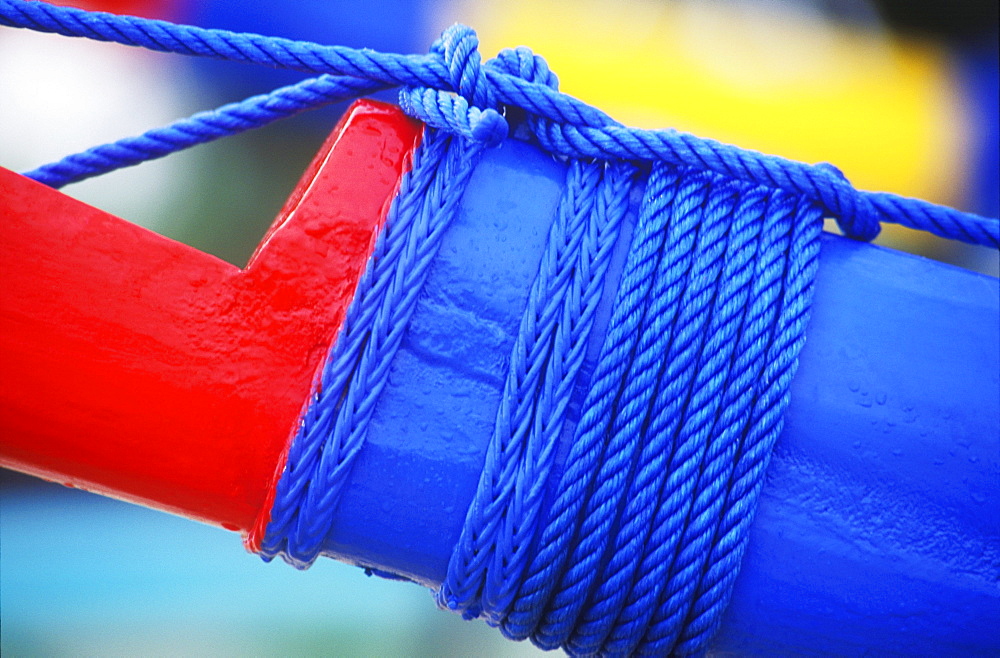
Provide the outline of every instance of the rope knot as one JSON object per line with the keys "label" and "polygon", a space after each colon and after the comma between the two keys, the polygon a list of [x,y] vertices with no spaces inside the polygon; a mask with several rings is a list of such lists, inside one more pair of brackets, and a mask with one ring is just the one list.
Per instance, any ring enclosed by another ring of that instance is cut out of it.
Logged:
{"label": "rope knot", "polygon": [[431,126],[452,131],[486,146],[496,146],[508,136],[509,129],[506,121],[496,108],[495,95],[483,69],[478,48],[479,43],[476,33],[467,26],[456,24],[447,29],[431,48],[431,54],[440,56],[449,76],[450,90],[441,90],[424,87],[403,89],[400,93],[400,105],[405,112]]}
{"label": "rope knot", "polygon": [[474,30],[465,25],[455,24],[444,31],[441,36],[431,47],[431,53],[440,54],[451,76],[452,90],[477,107],[493,107],[495,103],[494,96],[484,73],[478,48],[479,44],[478,37]]}
{"label": "rope knot", "polygon": [[[517,78],[534,85],[558,91],[558,78],[549,68],[544,58],[535,54],[528,47],[520,46],[513,49],[504,49],[493,59],[486,63],[486,67],[489,71],[513,78]],[[508,123],[515,128],[520,125],[527,125],[527,131],[518,135],[523,139],[534,139],[539,130],[539,117],[517,106],[507,106],[506,116]]]}
{"label": "rope knot", "polygon": [[486,64],[487,67],[530,82],[543,85],[553,90],[558,90],[558,78],[549,68],[547,62],[543,57],[536,55],[528,48],[523,45],[513,49],[505,49],[500,52],[497,57]]}
{"label": "rope knot", "polygon": [[839,227],[847,237],[861,241],[871,241],[878,235],[881,229],[878,211],[868,198],[858,192],[839,168],[829,163],[820,163],[815,166],[816,170],[824,175],[820,191],[820,198],[828,210],[832,211]]}

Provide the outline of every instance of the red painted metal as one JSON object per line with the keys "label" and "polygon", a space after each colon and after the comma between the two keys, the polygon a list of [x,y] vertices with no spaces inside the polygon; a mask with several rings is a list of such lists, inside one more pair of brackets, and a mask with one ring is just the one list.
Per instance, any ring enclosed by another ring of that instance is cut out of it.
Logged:
{"label": "red painted metal", "polygon": [[106,12],[166,20],[179,20],[190,8],[191,0],[60,0],[54,4],[78,7],[85,10]]}
{"label": "red painted metal", "polygon": [[387,207],[419,133],[419,126],[389,106],[365,101],[354,106],[323,147],[244,270],[125,221],[9,171],[0,173],[0,465],[56,481],[248,533],[265,505],[285,449],[322,360],[340,324]]}

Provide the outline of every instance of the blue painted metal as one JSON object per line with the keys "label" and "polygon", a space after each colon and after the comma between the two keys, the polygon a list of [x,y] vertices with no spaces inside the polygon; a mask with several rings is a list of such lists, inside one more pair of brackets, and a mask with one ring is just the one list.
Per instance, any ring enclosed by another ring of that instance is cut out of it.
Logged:
{"label": "blue painted metal", "polygon": [[[827,234],[824,238],[813,316],[783,434],[776,448],[743,569],[715,649],[750,653],[992,653],[1000,650],[996,621],[1000,615],[1000,405],[1000,288],[996,279]],[[530,146],[510,140],[484,157],[472,180],[457,221],[447,235],[373,418],[367,443],[355,465],[325,552],[341,559],[435,587],[440,583],[478,478],[502,387],[507,358],[562,184],[563,166]],[[586,368],[593,367],[632,224],[620,239]]]}

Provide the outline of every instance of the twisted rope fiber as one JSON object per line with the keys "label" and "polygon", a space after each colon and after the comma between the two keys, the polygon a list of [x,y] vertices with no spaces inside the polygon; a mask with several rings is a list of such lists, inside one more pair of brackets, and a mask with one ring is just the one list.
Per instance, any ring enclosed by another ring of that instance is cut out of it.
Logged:
{"label": "twisted rope fiber", "polygon": [[627,204],[630,177],[622,169],[575,162],[569,168],[567,183],[511,356],[511,364],[479,486],[438,598],[442,606],[496,621],[501,619],[516,589],[534,530],[557,441],[562,432],[566,409],[588,345],[596,309],[603,293],[603,279]]}
{"label": "twisted rope fiber", "polygon": [[[713,416],[729,378],[725,367],[729,362],[733,343],[739,334],[739,314],[742,308],[733,303],[740,289],[737,271],[729,268],[750,237],[746,232],[748,220],[758,221],[753,209],[760,200],[750,191],[733,188],[731,183],[724,183],[716,194],[722,197],[719,209],[726,214],[732,213],[735,221],[728,233],[703,221],[696,247],[711,264],[711,268],[690,276],[677,324],[676,336],[661,384],[668,395],[654,400],[647,432],[661,433],[660,427],[665,424],[669,427],[666,431],[674,443],[671,472],[679,475],[678,487],[660,490],[660,509],[685,509],[694,494],[701,493],[697,476],[699,468],[705,469],[705,453],[712,439],[706,422]],[[744,208],[735,209],[736,194],[744,192]],[[683,597],[671,596],[664,605],[677,606],[683,601]],[[677,632],[683,619],[675,619],[670,630]],[[710,317],[698,326],[695,319],[706,315]],[[633,629],[632,642],[643,637]],[[683,388],[677,389],[678,378],[673,369],[679,374]],[[713,445],[726,445],[716,441]]]}
{"label": "twisted rope fiber", "polygon": [[[637,568],[636,582],[619,616],[619,627],[622,631],[611,634],[610,645],[622,651],[631,650],[641,638],[638,631],[649,623],[663,588],[670,565],[669,557],[683,528],[691,489],[695,483],[690,479],[692,470],[697,468],[698,453],[704,450],[704,444],[697,441],[677,441],[672,450],[665,450],[660,458],[649,463],[656,470],[667,464],[659,478],[657,495],[663,501],[655,507],[655,514],[643,557]],[[682,414],[686,412],[683,399],[674,399],[659,408],[649,423],[648,431],[655,436],[674,435]],[[760,332],[744,331],[740,339],[740,353],[746,360],[733,366],[738,369],[743,364],[744,383],[756,376],[756,370],[745,366],[759,360],[760,350],[748,354],[747,349],[758,345],[762,338]],[[753,300],[757,303],[766,299],[760,292],[768,289],[769,279],[757,279],[766,285],[754,291]],[[754,318],[766,321],[767,315],[758,308]],[[724,407],[728,413],[735,413],[735,409],[746,409],[744,405]],[[769,261],[760,257],[756,262],[759,275],[761,265]],[[765,225],[781,215],[766,215]],[[727,402],[731,402],[733,395],[727,395]],[[767,225],[762,232],[767,236]],[[669,434],[663,430],[668,427]]]}
{"label": "twisted rope fiber", "polygon": [[741,444],[735,463],[735,471],[729,481],[722,506],[723,514],[712,540],[712,553],[702,579],[700,596],[694,599],[681,649],[704,644],[718,627],[722,617],[713,613],[728,602],[736,572],[724,569],[727,564],[739,563],[745,550],[748,530],[763,483],[762,477],[783,422],[782,413],[789,401],[789,385],[797,367],[797,356],[804,343],[812,289],[818,267],[821,216],[814,207],[804,206],[799,201],[799,207],[791,209],[799,217],[792,217],[790,251],[799,256],[788,262],[783,293],[784,308],[778,319],[777,331],[780,341],[775,343],[764,358],[765,365],[754,416]]}
{"label": "twisted rope fiber", "polygon": [[[610,531],[617,518],[635,466],[636,453],[643,438],[640,413],[649,403],[649,396],[657,390],[655,375],[673,332],[672,326],[679,301],[668,285],[676,283],[673,259],[663,256],[647,298],[642,299],[644,314],[630,362],[626,363],[626,375],[617,383],[619,387],[612,412],[604,416],[588,415],[578,431],[600,437],[605,443],[604,459],[597,465],[577,529],[576,544],[570,551],[561,580],[535,633],[535,637],[546,646],[560,646],[568,643],[593,587],[611,535]],[[716,211],[706,215],[708,221],[702,227],[703,238],[718,246],[726,231],[722,213]],[[717,269],[721,263],[716,259],[697,259],[691,263],[691,281],[703,280],[702,268]],[[684,326],[693,335],[707,316],[696,295],[689,313],[695,322]],[[698,207],[706,203],[704,181],[698,176],[692,179],[690,189],[701,198],[692,199]],[[686,200],[679,199],[674,203],[683,208]],[[667,285],[661,287],[664,271],[667,275]],[[695,253],[689,248],[683,255]],[[714,281],[718,272],[709,275]]]}
{"label": "twisted rope fiber", "polygon": [[[762,249],[774,253],[773,229],[769,226],[763,231],[751,227],[753,223],[760,224],[761,211],[769,211],[764,190],[734,190],[732,182],[709,181],[719,188],[706,190],[706,180],[688,174],[673,182],[674,194],[669,194],[671,183],[654,171],[633,246],[600,365],[610,363],[603,357],[631,349],[638,358],[649,352],[635,349],[635,343],[658,338],[662,325],[671,321],[671,314],[647,311],[642,320],[641,305],[631,304],[629,298],[646,299],[646,290],[640,295],[629,295],[647,280],[651,267],[658,267],[657,280],[651,285],[670,292],[664,296],[685,300],[678,305],[681,315],[693,305],[714,302],[716,313],[709,315],[711,325],[703,346],[693,350],[690,343],[703,331],[705,314],[697,312],[691,314],[702,319],[702,328],[690,328],[691,318],[678,320],[685,323],[673,338],[672,357],[663,358],[659,369],[675,367],[683,376],[673,373],[659,386],[636,387],[636,393],[645,393],[652,402],[661,422],[675,417],[668,405],[682,399],[688,407],[683,413],[678,451],[692,440],[682,438],[695,436],[694,448],[706,449],[705,418],[717,413],[720,405],[717,398],[709,412],[692,409],[691,399],[698,403],[697,386],[694,395],[678,395],[668,387],[677,386],[689,390],[692,378],[705,382],[721,379],[715,372],[727,363],[737,364],[748,361],[764,364],[760,356],[771,341],[775,341],[772,350],[793,360],[802,343],[791,344],[780,336],[774,337],[773,324],[764,315],[764,323],[772,330],[761,345],[759,330],[742,335],[737,359],[726,353],[719,357],[714,350],[724,345],[736,327],[744,324],[739,312],[741,297],[747,294],[747,276],[721,284],[719,290],[711,290],[719,279],[715,274],[724,259],[730,272],[740,266],[731,259],[745,260],[756,248],[751,244],[762,235]],[[586,526],[622,524],[615,518],[621,503],[607,504],[606,498],[622,485],[607,486],[609,479],[597,476],[581,486],[579,474],[592,474],[594,467],[613,470],[627,457],[629,441],[616,443],[614,436],[621,437],[621,433],[608,437],[608,424],[623,426],[621,411],[624,405],[621,378],[611,380],[620,391],[617,399],[618,415],[613,414],[600,433],[603,454],[590,443],[580,440],[587,436],[586,419],[581,420],[560,487],[563,493],[554,504],[535,562],[520,594],[527,594],[506,621],[504,629],[508,635],[519,638],[531,633],[535,642],[544,648],[563,646],[573,654],[588,655],[596,652],[623,655],[637,649],[640,654],[662,655],[670,652],[674,642],[657,634],[666,622],[671,622],[674,638],[682,631],[691,592],[667,596],[653,620],[655,626],[644,632],[651,617],[647,614],[645,623],[610,624],[608,619],[601,619],[601,599],[595,601],[591,566],[578,567],[581,546],[586,560],[596,551],[606,550],[609,535],[599,532],[586,536]],[[820,214],[814,206],[800,203],[792,212],[777,212],[773,215],[788,233],[789,224],[798,223],[810,227],[813,243],[817,239]],[[691,499],[689,491],[664,491],[659,505],[653,507],[658,515],[684,505]],[[652,236],[662,238],[666,228],[668,242],[681,246],[671,257],[656,258],[664,251],[662,243],[643,250]],[[775,283],[780,290],[781,281],[772,276],[764,279],[763,290],[772,293],[759,296],[764,306],[773,306]],[[808,306],[809,287],[799,286],[795,292],[797,305],[791,307],[798,318]],[[670,560],[664,560],[663,547],[654,545],[653,562],[659,572],[670,569]],[[647,419],[646,435],[661,440],[669,434]],[[690,365],[691,358],[683,359],[685,352],[690,358],[699,355],[717,366],[703,369]],[[749,379],[759,375],[761,369],[751,370],[735,380],[735,389],[740,390]],[[654,526],[660,535],[672,539],[674,547],[683,547],[676,532],[664,533],[661,521]],[[697,642],[674,648],[685,653],[700,651],[708,634]],[[599,638],[610,633],[619,643],[599,648]],[[662,209],[672,213],[677,222],[665,228]],[[592,618],[589,624],[575,625],[581,609]],[[721,604],[702,612],[716,620],[721,610]],[[695,262],[690,273],[691,241],[696,239]],[[638,581],[654,586],[664,578],[643,578]],[[735,213],[735,221],[729,229],[723,219],[731,212]],[[778,429],[770,425],[766,439],[773,442]],[[691,485],[691,472],[679,476],[681,484]],[[618,551],[603,556],[604,564],[622,555]],[[640,338],[635,338],[634,326],[646,322]],[[786,239],[781,257],[786,261],[796,258],[788,255]],[[601,381],[599,374],[595,373],[591,396]],[[559,523],[568,516],[574,517],[567,529]],[[722,393],[716,391],[714,396],[702,396],[701,401],[710,402]],[[771,259],[764,259],[765,270],[774,270]],[[585,503],[593,510],[580,515],[579,510]],[[805,271],[812,277],[814,270],[793,267],[791,271]],[[736,393],[731,389],[721,391],[731,400]],[[654,464],[645,472],[652,474],[662,469]],[[734,192],[740,192],[739,208],[731,209],[737,198]],[[726,479],[714,477],[715,489]],[[567,547],[578,555],[566,559]],[[591,598],[585,605],[578,602],[589,594]],[[755,412],[744,405],[742,415]],[[730,557],[726,568],[732,570],[735,565]],[[650,556],[648,551],[642,565],[649,565]],[[663,455],[669,451],[651,451],[653,455]],[[623,526],[619,525],[617,538],[621,539]],[[567,637],[575,626],[576,637]],[[678,286],[678,277],[688,280]],[[614,397],[604,395],[605,404]],[[681,577],[691,571],[680,569]],[[645,609],[653,611],[656,601]],[[797,325],[793,329],[800,332],[804,327]],[[597,643],[588,633],[596,633]],[[724,413],[734,414],[731,406]],[[656,408],[666,400],[668,406]],[[643,366],[633,361],[632,367]],[[566,515],[567,504],[572,513]],[[566,539],[575,532],[575,539]],[[759,284],[754,291],[762,292]],[[686,513],[679,519],[689,519]]]}
{"label": "twisted rope fiber", "polygon": [[[478,84],[488,89],[497,103],[518,107],[539,121],[531,123],[535,136],[548,151],[569,157],[662,162],[711,171],[810,198],[838,222],[845,235],[870,241],[878,232],[880,222],[892,222],[971,243],[1000,247],[1000,221],[912,199],[854,189],[835,168],[825,165],[812,166],[746,150],[670,130],[652,131],[623,127],[602,112],[556,90],[544,82],[525,78],[499,67],[485,67]],[[0,0],[0,25],[115,42],[167,52],[262,64],[301,71],[351,77],[386,86],[426,87],[437,93],[404,94],[403,103],[413,115],[436,127],[494,142],[503,133],[502,118],[491,105],[450,102],[445,92],[460,92],[439,52],[426,55],[398,55],[250,34],[177,25],[168,22],[80,10],[27,0]],[[148,157],[160,157],[163,153],[153,148]],[[178,149],[192,144],[180,143]]]}
{"label": "twisted rope fiber", "polygon": [[[625,212],[632,175],[623,168],[611,166],[605,173],[601,191],[578,264],[583,289],[571,288],[569,302],[564,307],[537,408],[535,434],[544,437],[545,452],[539,455],[536,464],[529,463],[518,475],[519,479],[532,478],[536,473],[547,481],[558,439],[563,435],[570,396],[576,384],[593,328],[595,314],[603,292],[603,281]],[[493,564],[514,564],[504,582],[504,599],[498,600],[489,598],[493,576],[500,571],[496,568],[488,573],[486,599],[496,610],[505,612],[511,606],[527,562],[541,500],[536,498],[530,508],[531,524],[525,523],[523,536],[516,539],[521,545],[520,559],[516,560],[507,552],[498,551]],[[519,519],[520,509],[516,504],[507,518]],[[503,616],[497,614],[492,621],[498,625]],[[580,316],[576,317],[578,304]],[[501,548],[507,548],[502,541]]]}
{"label": "twisted rope fiber", "polygon": [[[532,483],[527,496],[535,499],[542,479],[521,479],[521,470],[524,462],[526,451],[548,453],[551,446],[525,446],[533,442],[534,414],[544,370],[553,350],[553,333],[569,326],[559,323],[560,303],[568,299],[575,256],[579,252],[586,223],[593,210],[599,176],[599,167],[573,163],[569,169],[565,191],[551,229],[538,274],[532,285],[518,335],[512,350],[510,364],[479,486],[468,512],[467,519],[449,567],[449,573],[439,593],[439,602],[456,611],[465,611],[478,600],[487,569],[493,574],[496,567],[490,561],[497,546],[498,535],[509,529],[506,522],[520,516],[507,513],[516,486],[524,482]],[[480,614],[479,609],[471,611],[474,617]],[[508,546],[508,550],[517,550],[517,546]]]}
{"label": "twisted rope fiber", "polygon": [[[590,609],[576,629],[571,641],[575,651],[583,653],[596,651],[605,639],[616,616],[621,610],[637,569],[641,546],[645,544],[655,507],[653,502],[664,472],[662,461],[667,455],[667,432],[646,432],[651,437],[641,448],[639,463],[647,466],[637,472],[624,498],[625,506],[608,560],[596,581],[598,588],[593,595]],[[760,222],[751,221],[752,213],[736,211],[724,263],[723,282],[711,320],[717,333],[707,335],[718,340],[701,349],[701,356],[709,355],[708,364],[700,364],[695,373],[699,380],[718,381],[729,345],[728,336],[718,337],[722,333],[716,325],[728,327],[742,316],[752,269],[748,265],[755,254],[755,241]],[[736,189],[726,191],[726,202],[737,201],[751,206],[759,201],[758,195],[748,194],[741,200],[735,197]],[[671,332],[655,330],[643,335],[643,340],[652,335],[658,343],[670,343]],[[674,302],[669,310],[670,327],[677,324],[677,296],[664,294]],[[623,428],[620,414],[614,431],[635,431],[641,419],[632,420],[629,428]],[[647,368],[676,366],[678,361],[668,356],[665,364],[650,364]],[[682,397],[667,397],[667,403]],[[721,374],[723,379],[729,375],[727,371]],[[719,400],[715,397],[708,402]]]}
{"label": "twisted rope fiber", "polygon": [[[672,606],[661,604],[647,633],[646,642],[654,654],[672,646],[680,653],[695,652],[708,636],[691,641],[689,609],[700,595],[699,580],[709,565],[705,562],[712,539],[711,533],[719,514],[709,503],[734,479],[733,470],[739,468],[744,457],[738,453],[738,441],[751,444],[758,441],[766,443],[768,455],[780,429],[780,414],[787,406],[787,386],[790,382],[790,376],[777,382],[784,396],[771,398],[766,387],[760,398],[747,405],[742,395],[724,408],[724,424],[719,428],[723,431],[708,445],[708,452],[702,459],[701,471],[693,490],[694,496],[687,514],[687,524],[678,546],[672,566],[673,574],[666,584],[661,600],[671,600]],[[814,258],[820,229],[820,214],[807,205],[789,212],[775,212],[793,232],[805,230],[810,242],[798,245],[804,249],[777,254],[777,262],[785,266],[768,290],[762,290],[760,299],[779,312],[779,324],[769,326],[765,323],[772,313],[765,313],[753,318],[759,325],[752,328],[753,342],[744,344],[750,349],[743,355],[755,361],[752,383],[758,386],[772,384],[769,369],[776,360],[793,369],[801,343],[789,344],[789,335],[804,336],[804,324],[789,326],[782,321],[782,313],[798,316],[807,312],[815,269],[808,271],[807,290],[795,290],[795,297],[778,298],[778,308],[768,298],[781,293],[782,275],[786,281],[796,273],[799,261]],[[749,430],[742,430],[747,414],[733,418],[733,411],[749,407],[750,419],[763,413],[772,414],[778,423],[764,428],[751,424]],[[763,343],[767,350],[753,354],[762,346],[757,337],[762,326],[770,344]],[[721,604],[704,612],[717,619]],[[745,384],[734,387],[738,396],[742,394]],[[719,564],[728,566],[739,563],[722,560]],[[676,624],[686,618],[682,628]]]}
{"label": "twisted rope fiber", "polygon": [[[440,605],[499,626],[506,636],[579,655],[683,655],[703,652],[728,602],[804,338],[816,269],[822,216],[831,213],[850,236],[870,240],[885,220],[970,242],[998,246],[1000,225],[994,220],[883,193],[858,192],[830,165],[808,166],[672,131],[632,130],[561,92],[543,60],[521,47],[481,66],[475,34],[460,25],[448,30],[426,56],[395,55],[95,13],[18,0],[0,0],[0,23],[175,52],[266,64],[324,75],[73,156],[30,173],[55,187],[262,124],[307,108],[401,84],[400,105],[429,126],[400,187],[286,460],[261,552],[304,569],[323,551],[352,465],[362,452],[368,426],[437,251],[483,149],[500,143],[514,129],[568,162],[567,181],[520,324],[479,484],[437,597]],[[581,376],[612,252],[629,206],[629,192],[642,176],[646,187],[604,340],[592,374]],[[551,483],[556,447],[567,436],[570,447],[559,480]],[[574,390],[586,391],[579,419],[568,406]]]}
{"label": "twisted rope fiber", "polygon": [[[613,620],[618,615],[618,627],[602,631],[594,627],[596,614],[590,615],[590,633],[574,642],[586,646],[601,642],[601,635],[630,637],[633,647],[640,637],[647,620],[637,624],[625,605],[643,592],[637,585],[644,583],[639,568],[644,566],[642,548],[646,543],[630,518],[637,513],[637,521],[647,525],[651,511],[660,516],[669,508],[659,501],[662,477],[670,471],[663,468],[671,456],[676,428],[681,419],[682,406],[694,373],[691,351],[702,332],[693,326],[694,330],[665,341],[670,354],[662,364],[658,364],[653,389],[646,394],[643,424],[647,436],[651,437],[639,455],[641,465],[629,486],[639,497],[635,502],[648,501],[646,507],[638,508],[627,498],[619,531],[625,551],[617,560],[609,561],[608,567],[619,580],[628,584],[637,583],[625,589],[629,599],[623,601],[620,593],[596,592],[595,597],[606,596],[607,602],[603,608],[595,605],[595,610]],[[696,266],[704,273],[706,265],[716,269],[715,263],[690,263],[697,245],[718,250],[725,246],[726,237],[716,219],[698,227],[698,208],[708,202],[706,181],[693,177],[688,180],[681,179],[673,185],[682,184],[680,202],[674,204],[679,221],[671,222],[665,230],[667,252],[658,268],[657,285],[663,287],[671,303],[670,328],[683,327],[689,310],[677,305],[684,299],[704,305],[707,301],[702,285],[688,285],[684,274]],[[655,599],[646,601],[638,613],[651,612],[656,603]],[[731,191],[725,191],[719,200],[728,206],[731,202]],[[667,501],[677,502],[682,496]],[[653,529],[646,525],[646,533]],[[637,529],[640,537],[633,536]]]}
{"label": "twisted rope fiber", "polygon": [[[631,465],[631,455],[636,445],[635,432],[621,433],[622,426],[632,425],[633,417],[619,400],[615,424],[618,431],[605,450],[600,474],[593,478],[598,490],[592,493],[588,510],[582,514],[583,528],[573,555],[567,562],[570,566],[562,582],[562,590],[556,594],[550,607],[535,634],[535,640],[543,646],[557,646],[564,643],[583,606],[582,601],[594,580],[592,573],[596,553],[607,528],[613,520],[613,508],[618,507],[618,499],[607,505],[609,496],[625,490],[620,480]],[[653,390],[648,379],[641,374],[649,367],[648,358],[645,363],[633,364],[632,371],[625,378],[627,389],[647,393]],[[645,315],[654,323],[669,324],[673,314],[661,305],[657,308],[650,308]],[[666,336],[663,331],[642,332],[642,340],[662,341]],[[669,273],[673,264],[669,258],[662,264],[662,270]],[[583,427],[583,434],[594,436],[594,425]],[[676,300],[662,294],[658,300],[676,304]],[[699,193],[699,181],[685,191]],[[571,643],[571,649],[580,652],[580,646]],[[686,269],[688,263],[682,261],[679,271]],[[657,287],[665,283],[661,276],[656,282]],[[691,253],[688,248],[680,254],[686,256]],[[638,386],[630,386],[635,381],[644,382]],[[575,502],[577,507],[583,503],[579,497]],[[659,196],[654,180],[651,185]],[[643,357],[649,352],[638,352]],[[685,237],[690,238],[690,230]],[[632,335],[629,331],[624,337]]]}
{"label": "twisted rope fiber", "polygon": [[[584,418],[577,425],[577,435],[570,445],[570,452],[560,486],[560,493],[549,512],[549,518],[524,583],[519,591],[519,599],[502,626],[505,634],[514,639],[524,639],[531,634],[539,620],[542,610],[539,604],[550,596],[557,574],[565,562],[574,527],[580,515],[581,496],[590,484],[587,463],[596,463],[602,457],[603,447],[595,433],[585,434],[586,442],[580,439],[580,428],[597,417],[607,417],[631,354],[643,312],[642,300],[648,296],[653,269],[657,262],[656,256],[663,244],[663,216],[649,213],[652,204],[647,201],[642,208],[624,272],[620,283],[613,315],[607,331],[602,356],[591,379]],[[676,190],[666,184],[660,167],[656,166],[647,184],[646,197],[669,203],[673,201]]]}

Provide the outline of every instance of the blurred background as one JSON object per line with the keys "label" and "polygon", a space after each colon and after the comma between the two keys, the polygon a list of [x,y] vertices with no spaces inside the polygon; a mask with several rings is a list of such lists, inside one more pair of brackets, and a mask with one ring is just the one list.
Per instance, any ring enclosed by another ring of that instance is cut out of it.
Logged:
{"label": "blurred background", "polygon": [[[857,187],[915,196],[996,217],[999,209],[997,3],[993,0],[777,0],[573,1],[300,0],[294,3],[227,0],[97,0],[73,5],[215,27],[397,52],[425,52],[445,26],[462,21],[478,30],[486,58],[507,46],[527,45],[546,58],[566,90],[631,125],[674,128],[807,162],[833,161]],[[0,470],[0,650],[5,655],[322,655],[509,656],[537,654],[531,645],[505,642],[495,630],[436,610],[429,592],[415,585],[367,578],[361,570],[326,559],[304,574],[281,564],[266,565],[242,552],[238,537],[217,529]],[[302,75],[252,66],[187,58],[0,27],[0,167],[28,170],[93,145],[136,134],[184,116],[300,80]],[[343,106],[322,109],[263,129],[68,187],[65,193],[242,267],[342,111]],[[879,243],[997,276],[1000,262],[996,251],[967,247],[889,226]]]}

